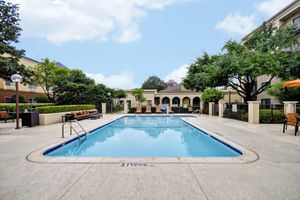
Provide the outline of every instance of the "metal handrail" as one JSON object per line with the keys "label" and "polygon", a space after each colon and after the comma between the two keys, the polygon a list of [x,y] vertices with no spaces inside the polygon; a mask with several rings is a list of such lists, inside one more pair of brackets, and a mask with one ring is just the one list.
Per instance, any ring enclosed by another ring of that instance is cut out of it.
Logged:
{"label": "metal handrail", "polygon": [[199,112],[200,115],[201,110],[200,109],[197,109],[191,113],[194,114],[198,112]]}
{"label": "metal handrail", "polygon": [[80,133],[80,131],[78,131],[74,128],[73,123],[77,123],[81,129],[82,132],[83,130],[84,134],[86,140],[87,138],[87,133],[86,131],[82,126],[77,120],[71,120],[73,121],[64,122],[62,125],[62,138],[64,138],[65,137],[64,132],[65,134],[64,128],[66,124],[69,124],[70,126],[69,134],[72,135],[72,129],[75,132],[78,137],[79,141],[81,137],[82,136],[78,133]]}

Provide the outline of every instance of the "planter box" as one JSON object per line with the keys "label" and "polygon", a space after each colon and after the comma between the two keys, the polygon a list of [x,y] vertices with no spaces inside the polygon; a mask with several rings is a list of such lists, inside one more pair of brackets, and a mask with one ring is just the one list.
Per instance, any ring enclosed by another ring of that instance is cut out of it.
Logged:
{"label": "planter box", "polygon": [[[50,124],[61,123],[62,121],[62,116],[63,116],[68,113],[73,112],[79,112],[77,111],[71,111],[67,112],[53,113],[40,114],[39,117],[39,121],[40,125],[46,125]],[[95,108],[94,110],[96,110]]]}

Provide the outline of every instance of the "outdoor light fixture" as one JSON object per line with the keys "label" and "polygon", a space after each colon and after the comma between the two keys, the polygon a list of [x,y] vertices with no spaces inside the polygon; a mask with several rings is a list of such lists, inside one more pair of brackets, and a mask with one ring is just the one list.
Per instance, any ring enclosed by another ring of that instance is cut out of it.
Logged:
{"label": "outdoor light fixture", "polygon": [[22,82],[22,78],[23,79],[21,75],[18,74],[18,71],[17,74],[13,74],[11,77],[12,82],[14,82],[16,86],[16,129],[20,129],[19,122],[19,91],[18,84]]}

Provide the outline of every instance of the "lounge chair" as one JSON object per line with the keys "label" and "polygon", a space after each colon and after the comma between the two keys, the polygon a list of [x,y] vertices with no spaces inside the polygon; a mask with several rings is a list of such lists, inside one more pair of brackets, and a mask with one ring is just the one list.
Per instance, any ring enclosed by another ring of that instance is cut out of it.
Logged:
{"label": "lounge chair", "polygon": [[141,105],[137,105],[135,113],[137,114],[141,114],[142,113],[142,109]]}
{"label": "lounge chair", "polygon": [[171,107],[170,105],[168,110],[169,114],[174,114],[174,110],[173,112]]}
{"label": "lounge chair", "polygon": [[99,111],[93,110],[85,110],[83,111],[73,112],[65,114],[65,121],[73,120],[75,119],[77,120],[90,119],[88,118],[93,119],[97,119],[101,117],[102,117],[104,116],[100,113],[97,112]]}
{"label": "lounge chair", "polygon": [[8,119],[12,119],[14,123],[14,119],[13,115],[8,114],[6,111],[0,111],[0,120],[5,120],[5,122],[6,124]]}
{"label": "lounge chair", "polygon": [[287,125],[290,125],[295,126],[295,135],[296,137],[300,124],[300,119],[298,114],[294,113],[288,113],[287,115],[286,113],[286,118],[283,125],[283,133],[285,133],[286,128],[287,130]]}
{"label": "lounge chair", "polygon": [[153,112],[151,110],[152,106],[151,105],[147,105],[146,108],[146,109],[145,113],[150,114]]}
{"label": "lounge chair", "polygon": [[156,107],[156,112],[154,113],[162,113],[161,108],[160,104],[159,106],[158,104]]}

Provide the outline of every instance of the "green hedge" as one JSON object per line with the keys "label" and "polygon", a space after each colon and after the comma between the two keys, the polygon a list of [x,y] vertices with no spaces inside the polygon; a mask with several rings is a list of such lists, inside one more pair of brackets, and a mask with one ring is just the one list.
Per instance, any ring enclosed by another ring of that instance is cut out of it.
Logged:
{"label": "green hedge", "polygon": [[275,110],[274,108],[273,112],[271,109],[261,109],[260,112],[260,123],[282,123],[284,121],[285,117],[284,112],[280,110]]}
{"label": "green hedge", "polygon": [[[283,111],[279,110],[273,110],[273,115],[271,109],[261,109],[259,112],[260,117],[259,121],[261,122],[259,123],[282,123],[285,117]],[[244,121],[248,121],[248,113],[246,113],[242,115],[241,120]]]}
{"label": "green hedge", "polygon": [[86,110],[94,109],[96,108],[95,105],[85,104],[81,104],[83,105],[69,105],[53,106],[49,106],[39,107],[37,108],[37,112],[42,113],[52,113],[67,112],[71,111]]}
{"label": "green hedge", "polygon": [[[29,103],[21,103],[19,104],[20,110],[20,112],[23,112],[25,108],[29,109],[38,108],[38,107],[54,105],[53,103],[37,103],[33,104]],[[16,104],[14,103],[0,103],[0,111],[3,110],[7,111],[8,112],[15,112],[16,108]]]}

